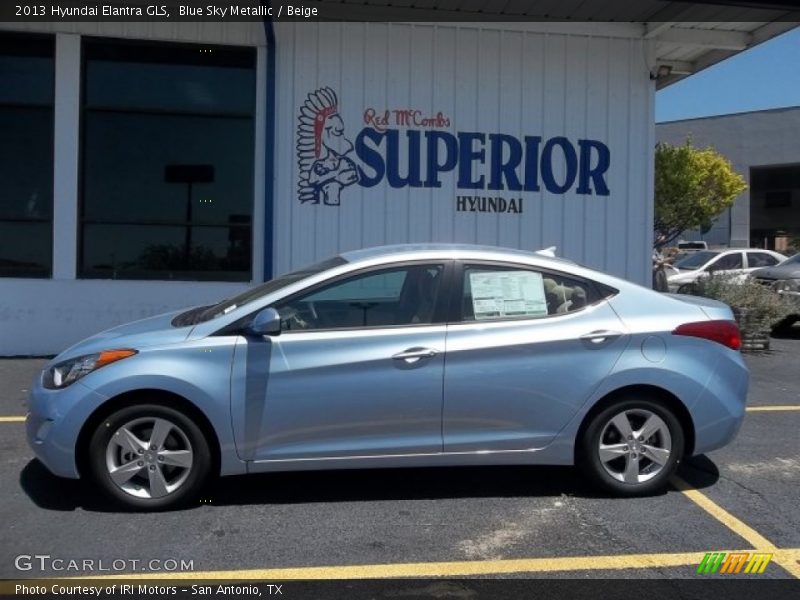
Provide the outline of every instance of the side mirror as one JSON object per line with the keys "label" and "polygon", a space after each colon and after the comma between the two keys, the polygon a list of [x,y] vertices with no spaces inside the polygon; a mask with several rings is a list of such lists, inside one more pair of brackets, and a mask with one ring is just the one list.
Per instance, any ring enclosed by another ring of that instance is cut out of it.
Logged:
{"label": "side mirror", "polygon": [[267,335],[272,336],[279,335],[281,331],[281,320],[280,315],[276,309],[270,307],[264,309],[257,313],[245,330],[247,334],[252,335],[263,336]]}

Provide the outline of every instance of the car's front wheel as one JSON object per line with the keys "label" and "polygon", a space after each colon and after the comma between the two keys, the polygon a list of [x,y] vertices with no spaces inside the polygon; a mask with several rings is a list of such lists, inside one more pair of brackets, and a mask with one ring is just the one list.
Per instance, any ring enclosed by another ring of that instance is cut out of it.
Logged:
{"label": "car's front wheel", "polygon": [[594,482],[614,494],[628,496],[652,494],[664,488],[680,462],[684,449],[684,433],[680,422],[671,410],[660,401],[648,398],[627,398],[613,403],[595,415],[588,424],[580,441],[580,464]]}
{"label": "car's front wheel", "polygon": [[177,506],[195,497],[209,476],[212,461],[208,442],[196,423],[181,412],[159,404],[141,404],[120,409],[102,420],[90,438],[88,451],[90,476],[110,498],[129,508],[156,510]]}

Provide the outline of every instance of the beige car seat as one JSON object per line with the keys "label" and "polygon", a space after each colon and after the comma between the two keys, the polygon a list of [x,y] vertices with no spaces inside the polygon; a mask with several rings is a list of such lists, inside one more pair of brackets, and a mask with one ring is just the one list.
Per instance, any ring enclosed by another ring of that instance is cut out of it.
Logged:
{"label": "beige car seat", "polygon": [[570,286],[563,284],[558,284],[553,278],[544,278],[543,280],[548,308],[548,314],[559,314],[568,312],[586,306],[586,293],[583,287],[578,285]]}

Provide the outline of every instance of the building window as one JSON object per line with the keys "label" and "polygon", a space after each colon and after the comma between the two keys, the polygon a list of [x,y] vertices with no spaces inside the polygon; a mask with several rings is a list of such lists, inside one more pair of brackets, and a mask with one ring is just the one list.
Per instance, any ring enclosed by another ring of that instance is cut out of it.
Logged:
{"label": "building window", "polygon": [[83,278],[213,280],[250,281],[254,173],[255,49],[138,43],[85,39],[83,50],[83,91],[80,274]]}
{"label": "building window", "polygon": [[54,41],[52,37],[27,36],[11,34],[0,34],[0,138],[0,269],[0,276],[13,277],[50,277],[52,268],[53,143],[54,61]]}

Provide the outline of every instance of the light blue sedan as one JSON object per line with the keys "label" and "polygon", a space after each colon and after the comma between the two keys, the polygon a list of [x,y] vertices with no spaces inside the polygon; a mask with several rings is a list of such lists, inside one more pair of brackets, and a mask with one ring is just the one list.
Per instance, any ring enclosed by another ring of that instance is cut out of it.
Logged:
{"label": "light blue sedan", "polygon": [[729,307],[711,300],[662,294],[543,253],[462,245],[403,245],[352,251],[278,278],[214,305],[154,317],[111,329],[80,342],[48,363],[33,385],[27,422],[28,441],[40,460],[57,476],[87,479],[119,504],[138,509],[159,509],[189,502],[212,476],[288,470],[511,464],[578,464],[596,484],[617,495],[642,495],[662,489],[682,458],[721,447],[733,439],[743,419],[749,375],[739,351],[740,337]]}

